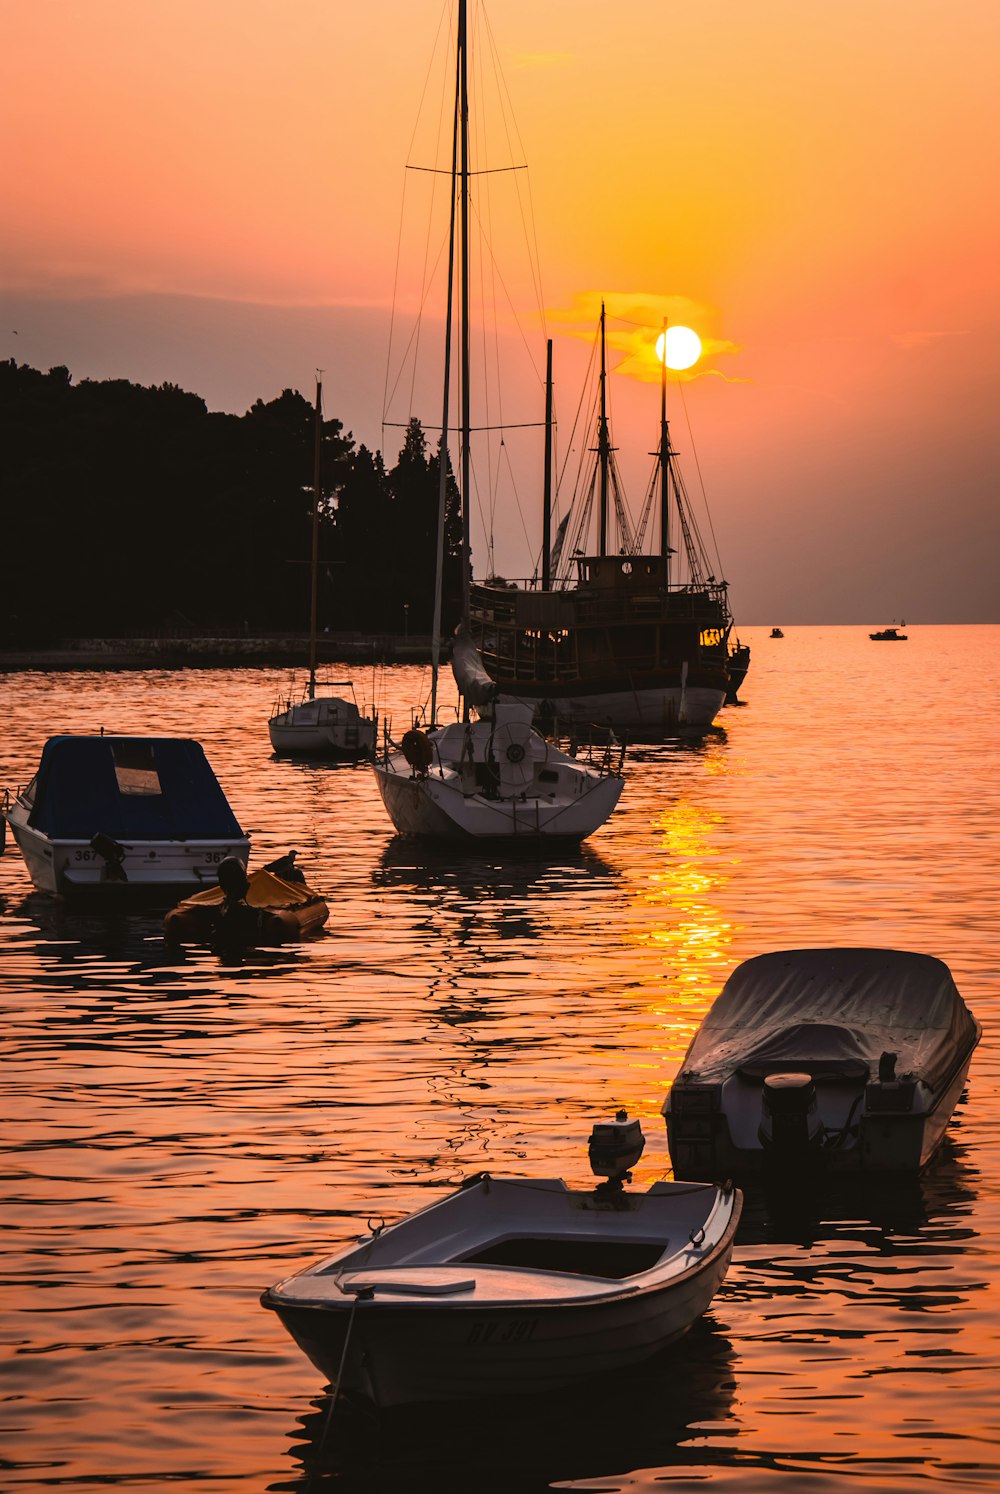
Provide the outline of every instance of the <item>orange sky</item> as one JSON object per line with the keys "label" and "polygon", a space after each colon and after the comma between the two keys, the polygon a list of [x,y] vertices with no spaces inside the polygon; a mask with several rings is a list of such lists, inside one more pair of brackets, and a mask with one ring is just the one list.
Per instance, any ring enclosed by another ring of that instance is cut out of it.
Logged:
{"label": "orange sky", "polygon": [[[612,310],[689,308],[692,323],[719,346],[684,396],[738,613],[748,621],[997,621],[996,389],[999,359],[996,59],[1000,52],[1000,8],[991,0],[842,0],[835,6],[803,6],[800,0],[710,0],[698,7],[634,0],[614,10],[596,0],[495,0],[487,15],[521,142],[491,144],[491,161],[525,159],[564,428],[575,410],[581,351],[570,312],[606,294]],[[326,369],[327,408],[369,444],[378,446],[405,161],[426,164],[434,144],[413,125],[437,119],[447,7],[438,0],[370,0],[369,5],[277,0],[49,0],[3,9],[0,54],[0,168],[5,227],[0,243],[0,353],[40,367],[66,362],[75,376],[177,381],[231,410],[290,385],[310,393],[314,367]],[[613,383],[620,461],[638,505],[657,419],[656,391],[623,373]],[[509,280],[526,336],[544,346],[525,278]],[[536,419],[537,383],[530,377],[505,407]],[[510,569],[530,569],[519,526],[510,525]],[[496,212],[514,219],[513,198],[491,183]],[[514,234],[499,215],[493,222],[498,252]],[[688,430],[675,418],[676,442],[685,454]],[[430,183],[408,175],[408,200]]]}

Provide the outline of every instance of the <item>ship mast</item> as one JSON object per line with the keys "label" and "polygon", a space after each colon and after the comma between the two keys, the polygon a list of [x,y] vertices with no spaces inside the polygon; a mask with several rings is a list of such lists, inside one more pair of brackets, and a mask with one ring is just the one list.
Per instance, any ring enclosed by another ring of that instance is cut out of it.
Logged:
{"label": "ship mast", "polygon": [[315,699],[317,664],[319,511],[321,495],[322,412],[322,383],[317,376],[315,405],[313,497],[311,528],[310,634],[308,700]]}
{"label": "ship mast", "polygon": [[602,557],[607,554],[607,535],[610,444],[607,416],[606,389],[606,349],[605,306],[602,300],[600,323],[601,360],[600,375],[600,410],[598,432],[598,448],[600,477],[599,494],[599,510],[600,522],[599,553]]}
{"label": "ship mast", "polygon": [[[462,124],[464,176],[463,190],[467,196],[467,89],[465,55],[465,20],[466,0],[460,0],[456,82],[451,171],[451,209],[450,213],[442,416],[439,452],[439,480],[436,565],[432,637],[430,725],[437,725],[437,694],[440,659],[447,493],[451,357],[453,317],[456,224],[455,191],[458,178],[458,161],[460,120]],[[467,359],[463,358],[463,414],[465,425],[463,433],[463,561],[467,563],[466,478],[468,422],[466,379]],[[468,617],[468,583],[466,570],[463,586],[463,621]],[[463,285],[466,309],[468,276],[465,270]],[[464,238],[462,259],[464,268],[467,258]],[[467,236],[467,214],[463,214],[463,226]]]}
{"label": "ship mast", "polygon": [[552,371],[553,343],[548,338],[547,347],[545,426],[543,505],[542,566],[541,585],[543,591],[549,591],[551,584],[551,513],[552,491],[552,406],[553,402]]}
{"label": "ship mast", "polygon": [[669,499],[670,477],[670,446],[669,429],[666,410],[666,393],[667,379],[666,344],[667,322],[664,317],[662,337],[663,349],[661,360],[661,402],[659,455],[660,477],[660,550],[664,565],[665,586],[669,588],[670,576],[670,506]]}
{"label": "ship mast", "polygon": [[471,400],[469,303],[470,297],[469,240],[469,130],[467,0],[460,0],[458,30],[460,139],[461,267],[461,409],[462,431],[461,486],[463,531],[462,550],[462,622],[467,627],[470,608],[471,555],[470,448]]}

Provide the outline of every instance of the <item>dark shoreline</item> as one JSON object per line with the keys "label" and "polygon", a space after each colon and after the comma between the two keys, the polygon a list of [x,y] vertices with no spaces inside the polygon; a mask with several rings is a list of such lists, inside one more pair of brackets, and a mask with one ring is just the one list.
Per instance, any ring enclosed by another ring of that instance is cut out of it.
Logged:
{"label": "dark shoreline", "polygon": [[[250,666],[305,670],[308,666],[308,640],[300,637],[200,637],[196,638],[100,639],[65,640],[38,648],[0,646],[0,672],[124,670],[199,668],[223,668]],[[318,643],[317,656],[321,668],[333,664],[430,663],[431,653],[430,639],[387,636],[368,638],[327,636]]]}

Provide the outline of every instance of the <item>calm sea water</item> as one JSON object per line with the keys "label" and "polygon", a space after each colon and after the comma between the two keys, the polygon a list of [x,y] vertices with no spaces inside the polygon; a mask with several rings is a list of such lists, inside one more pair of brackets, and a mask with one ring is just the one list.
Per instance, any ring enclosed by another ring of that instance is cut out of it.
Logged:
{"label": "calm sea water", "polygon": [[[202,741],[261,863],[290,848],[332,907],[323,937],[228,964],[207,950],[167,951],[158,916],[104,917],[74,912],[32,889],[15,846],[0,860],[0,982],[3,1120],[0,1486],[12,1490],[121,1486],[131,1491],[203,1484],[215,1491],[653,1489],[829,1491],[1000,1488],[1000,983],[1000,799],[995,708],[1000,688],[1000,628],[912,628],[906,645],[872,644],[862,628],[789,628],[783,641],[746,629],[754,656],[743,698],[702,741],[634,751],[620,811],[579,853],[538,860],[425,851],[393,837],[369,770],[291,764],[271,758],[265,723],[281,677],[269,670],[6,675],[4,782],[26,782],[50,733],[99,730],[194,735]],[[541,1407],[446,1409],[382,1426],[342,1405],[328,1424],[321,1380],[257,1299],[261,1289],[379,1218],[391,1221],[480,1169],[589,1181],[585,1146],[592,1122],[620,1105],[642,1118],[648,1137],[638,1187],[670,1171],[659,1105],[697,1024],[734,964],[763,950],[822,944],[868,944],[926,951],[945,959],[986,1032],[942,1156],[913,1187],[828,1198],[776,1216],[751,1197],[728,1278],[709,1315],[683,1344],[635,1382],[581,1391]],[[401,720],[426,687],[425,670],[405,667],[354,681]]]}

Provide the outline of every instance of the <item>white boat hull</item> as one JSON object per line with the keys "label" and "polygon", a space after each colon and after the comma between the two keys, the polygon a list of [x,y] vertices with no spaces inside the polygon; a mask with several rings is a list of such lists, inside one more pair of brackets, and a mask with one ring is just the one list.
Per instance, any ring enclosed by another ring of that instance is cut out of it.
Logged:
{"label": "white boat hull", "polygon": [[268,726],[272,748],[279,755],[316,757],[333,760],[357,761],[371,755],[374,749],[376,729],[374,721],[361,715],[352,702],[336,697],[322,697],[288,706],[271,717]]}
{"label": "white boat hull", "polygon": [[[929,1163],[942,1141],[950,1119],[966,1085],[972,1054],[971,1050],[948,1084],[937,1094],[918,1084],[913,1111],[893,1113],[866,1108],[865,1085],[817,1085],[818,1120],[826,1136],[836,1137],[846,1130],[842,1143],[818,1147],[810,1157],[810,1172],[839,1175],[919,1173]],[[722,1085],[718,1111],[710,1118],[702,1115],[693,1129],[683,1109],[683,1096],[668,1097],[664,1109],[674,1176],[683,1179],[743,1177],[766,1172],[773,1161],[759,1139],[761,1116],[761,1088],[735,1076]]]}
{"label": "white boat hull", "polygon": [[[427,1265],[380,1265],[380,1239],[324,1262],[266,1292],[261,1301],[277,1312],[297,1343],[325,1377],[385,1408],[414,1403],[542,1393],[640,1364],[686,1333],[711,1303],[728,1267],[740,1209],[740,1195],[700,1186],[710,1203],[700,1221],[674,1222],[669,1241],[664,1229],[591,1194],[573,1193],[555,1179],[522,1186],[559,1190],[566,1217],[542,1219],[537,1227],[545,1243],[557,1243],[591,1227],[611,1238],[638,1230],[642,1242],[665,1252],[658,1266],[617,1280],[538,1269],[474,1263],[460,1224],[441,1239],[438,1251],[418,1249],[415,1255]],[[622,1195],[640,1206],[657,1193],[683,1196],[684,1184],[656,1184],[647,1195]],[[515,1179],[479,1182],[477,1189],[511,1186]],[[432,1213],[434,1205],[396,1228]],[[369,1250],[371,1264],[353,1264]]]}
{"label": "white boat hull", "polygon": [[580,842],[602,826],[618,804],[624,781],[612,775],[581,782],[579,792],[572,796],[487,798],[480,794],[463,792],[459,774],[415,776],[400,753],[374,765],[376,780],[384,805],[398,834],[456,841],[504,839],[529,842],[554,840]]}
{"label": "white boat hull", "polygon": [[127,881],[108,879],[106,862],[91,846],[89,840],[55,840],[29,826],[25,809],[15,804],[7,814],[8,824],[23,857],[33,884],[41,891],[62,895],[91,892],[113,894],[128,890],[170,893],[191,893],[216,884],[219,865],[226,856],[235,856],[246,865],[250,848],[248,838],[228,840],[136,841],[128,843],[122,865]]}
{"label": "white boat hull", "polygon": [[633,736],[637,732],[668,736],[686,728],[702,728],[711,726],[725,701],[725,690],[703,687],[666,686],[572,696],[552,697],[543,702],[501,693],[500,702],[514,702],[531,705],[540,716],[553,717],[561,730],[570,727],[583,733],[589,727],[606,728]]}
{"label": "white boat hull", "polygon": [[622,793],[623,779],[608,761],[596,766],[559,751],[532,728],[530,706],[497,703],[491,718],[424,732],[410,731],[399,750],[387,751],[372,766],[389,817],[400,834],[452,841],[581,841],[601,826],[613,812]]}

